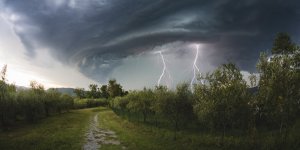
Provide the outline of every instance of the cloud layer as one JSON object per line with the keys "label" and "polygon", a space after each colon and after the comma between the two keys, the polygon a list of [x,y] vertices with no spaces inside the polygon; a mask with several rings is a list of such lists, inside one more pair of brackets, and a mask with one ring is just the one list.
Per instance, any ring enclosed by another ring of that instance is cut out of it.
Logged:
{"label": "cloud layer", "polygon": [[160,0],[156,1],[150,0],[79,0],[6,0],[1,3],[1,15],[12,24],[14,31],[26,48],[28,57],[34,57],[40,49],[48,49],[50,54],[65,64],[76,67],[87,76],[98,81],[104,81],[112,75],[115,69],[121,66],[126,58],[157,50],[162,47],[179,57],[185,54],[191,43],[199,43],[204,45],[202,54],[208,57],[205,61],[214,66],[229,60],[237,63],[243,70],[254,71],[259,51],[269,49],[276,32],[289,32],[297,41],[299,37],[300,13],[300,2],[295,0],[286,1],[282,0],[250,0],[246,1],[232,0],[213,1],[205,0]]}

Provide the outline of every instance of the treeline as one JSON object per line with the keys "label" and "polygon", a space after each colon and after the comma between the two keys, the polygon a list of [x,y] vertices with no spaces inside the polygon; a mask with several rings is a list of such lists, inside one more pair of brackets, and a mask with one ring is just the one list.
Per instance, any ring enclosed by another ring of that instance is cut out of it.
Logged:
{"label": "treeline", "polygon": [[6,75],[7,65],[5,65],[1,71],[0,90],[0,128],[7,129],[12,125],[16,124],[21,121],[35,122],[40,119],[50,116],[52,114],[54,114],[66,112],[73,108],[73,98],[68,95],[63,95],[54,89],[50,89],[46,91],[43,86],[34,81],[30,83],[31,88],[27,90],[17,90],[16,85],[6,83]]}
{"label": "treeline", "polygon": [[108,106],[109,102],[109,100],[104,98],[99,98],[95,99],[87,98],[81,99],[75,98],[74,101],[74,107],[72,108],[77,109],[79,109],[90,108],[102,106],[104,107]]}
{"label": "treeline", "polygon": [[130,120],[140,120],[146,123],[151,123],[156,125],[154,126],[162,126],[166,125],[167,120],[174,129],[175,133],[183,126],[197,118],[193,112],[193,95],[188,84],[180,84],[175,91],[167,89],[167,87],[163,86],[156,87],[154,90],[145,88],[141,91],[132,91],[127,95],[123,97],[116,97],[110,101],[110,106],[117,114],[125,116]]}
{"label": "treeline", "polygon": [[76,98],[74,101],[74,108],[77,109],[88,108],[102,106],[107,106],[109,103],[109,99],[111,99],[118,96],[124,96],[128,94],[128,91],[125,91],[122,87],[115,79],[110,79],[107,85],[102,85],[101,87],[96,84],[91,84],[90,83],[89,88],[86,92],[84,89],[85,88],[78,88],[74,89],[74,93],[76,94]]}
{"label": "treeline", "polygon": [[117,96],[125,96],[128,92],[123,90],[121,85],[116,82],[116,80],[110,80],[107,85],[103,85],[99,87],[95,84],[90,84],[88,92],[81,88],[76,88],[74,92],[78,98],[76,99],[66,94],[62,94],[53,88],[45,90],[43,85],[33,81],[30,84],[30,89],[17,90],[16,86],[12,84],[8,84],[6,78],[7,64],[1,69],[0,92],[0,128],[6,129],[11,126],[21,121],[35,122],[40,119],[47,117],[53,114],[57,114],[69,111],[71,109],[92,108],[90,107],[107,106],[108,104],[108,99],[113,98]]}
{"label": "treeline", "polygon": [[111,80],[110,79],[107,85],[102,85],[101,87],[96,84],[90,84],[89,86],[89,90],[85,91],[84,88],[78,88],[74,89],[74,93],[76,94],[76,97],[80,99],[87,98],[91,99],[104,98],[104,99],[113,98],[117,96],[124,96],[129,93],[128,92],[128,91],[123,90],[121,85],[114,79]]}
{"label": "treeline", "polygon": [[[290,134],[296,122],[299,121],[300,111],[300,50],[298,46],[292,42],[288,34],[283,33],[279,33],[276,38],[272,50],[272,56],[268,58],[266,53],[261,53],[259,60],[257,64],[258,76],[253,74],[249,77],[250,85],[244,80],[240,70],[232,63],[222,65],[213,72],[203,76],[198,76],[199,84],[194,84],[192,90],[188,84],[181,84],[177,86],[176,90],[171,90],[163,86],[155,87],[155,89],[145,89],[141,91],[133,91],[123,97],[117,97],[110,101],[110,105],[117,114],[126,117],[130,120],[138,120],[158,126],[162,126],[166,124],[174,129],[176,139],[176,132],[193,124],[195,124],[200,128],[221,133],[221,145],[224,144],[224,138],[234,130],[249,137],[247,141],[255,150],[258,143],[259,135],[263,132],[271,133],[273,139],[268,139],[274,143],[272,144],[285,145],[288,141],[292,148],[300,147],[300,143],[297,140],[299,133],[295,137],[291,137]],[[260,144],[269,144],[267,142]],[[271,148],[280,148],[280,146]]]}

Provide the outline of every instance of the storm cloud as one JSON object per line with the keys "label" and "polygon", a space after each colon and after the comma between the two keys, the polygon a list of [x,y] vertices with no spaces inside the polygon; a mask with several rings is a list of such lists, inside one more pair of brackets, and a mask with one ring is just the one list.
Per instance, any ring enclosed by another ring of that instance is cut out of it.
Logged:
{"label": "storm cloud", "polygon": [[[235,0],[221,0],[217,1],[205,0],[125,0],[23,0],[7,0],[2,2],[1,9],[1,15],[11,23],[15,33],[26,48],[28,57],[34,57],[39,49],[48,49],[53,57],[57,58],[61,62],[68,65],[77,67],[82,73],[91,78],[100,81],[106,80],[118,66],[122,65],[124,59],[156,50],[163,46],[170,53],[175,53],[179,57],[185,53],[185,49],[192,43],[196,43],[205,45],[202,52],[209,57],[206,61],[215,66],[229,60],[236,63],[242,70],[255,71],[255,65],[260,51],[270,49],[274,36],[278,32],[289,32],[295,40],[299,40],[300,11],[300,2],[295,0],[286,1],[282,0],[249,0],[245,1]],[[180,43],[180,47],[174,45],[173,43]]]}

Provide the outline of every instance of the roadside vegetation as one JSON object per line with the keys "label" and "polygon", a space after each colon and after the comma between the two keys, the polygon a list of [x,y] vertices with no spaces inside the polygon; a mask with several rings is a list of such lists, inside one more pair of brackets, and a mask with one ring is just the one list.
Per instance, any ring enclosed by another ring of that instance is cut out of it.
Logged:
{"label": "roadside vegetation", "polygon": [[90,99],[86,98],[82,99],[75,98],[74,100],[74,104],[73,108],[75,109],[79,109],[90,108],[101,106],[107,106],[108,104],[108,99],[100,98],[94,99]]}
{"label": "roadside vegetation", "polygon": [[18,126],[14,126],[13,130],[5,131],[0,132],[0,150],[21,150],[19,149],[29,150],[81,150],[83,145],[85,141],[85,133],[88,128],[88,123],[91,117],[96,113],[97,113],[98,109],[82,109],[80,110],[72,110],[68,113],[66,113],[59,115],[55,115],[38,121],[34,124],[30,124],[26,123],[18,124]]}
{"label": "roadside vegetation", "polygon": [[284,147],[276,147],[277,142],[278,142],[274,131],[269,131],[265,130],[260,132],[259,136],[256,137],[257,142],[256,145],[252,145],[253,140],[252,140],[250,135],[244,134],[238,134],[242,131],[234,130],[230,131],[223,139],[219,132],[214,131],[205,129],[195,125],[196,127],[187,127],[178,131],[176,140],[174,140],[174,133],[172,128],[164,127],[156,127],[151,124],[143,123],[141,119],[139,122],[135,121],[130,121],[125,119],[121,116],[116,115],[111,109],[105,108],[101,108],[99,115],[100,128],[109,129],[115,131],[118,137],[121,142],[121,145],[103,145],[100,149],[107,150],[119,150],[123,145],[128,149],[136,150],[140,149],[149,150],[157,149],[172,150],[180,150],[184,149],[193,150],[199,149],[203,150],[210,149],[208,150],[231,149],[299,149],[299,144],[297,140],[299,139],[300,125],[300,121],[297,122],[293,128],[291,128],[291,133],[290,137],[294,138],[292,145]]}
{"label": "roadside vegetation", "polygon": [[67,95],[63,95],[53,89],[48,89],[50,90],[45,91],[43,85],[40,84],[34,81],[30,83],[31,88],[27,90],[21,90],[17,91],[16,86],[12,84],[6,84],[6,74],[7,66],[5,65],[1,71],[0,90],[0,129],[6,130],[13,126],[21,121],[26,121],[32,123],[37,121],[43,118],[48,117],[51,115],[64,113],[65,112],[69,112],[69,110],[73,108],[73,98]]}
{"label": "roadside vegetation", "polygon": [[89,108],[101,106],[108,106],[109,102],[109,100],[115,97],[120,96],[124,96],[128,94],[128,91],[125,91],[123,90],[121,85],[117,83],[118,82],[114,79],[111,80],[110,79],[107,85],[98,86],[97,84],[91,84],[90,83],[89,88],[87,91],[83,88],[78,88],[74,89],[74,93],[76,94],[76,98],[74,100],[74,108],[76,109]]}
{"label": "roadside vegetation", "polygon": [[0,80],[0,130],[8,130],[14,126],[23,123],[23,122],[34,123],[44,118],[48,117],[52,115],[60,114],[68,112],[72,109],[80,109],[96,107],[101,106],[107,106],[109,103],[108,99],[118,96],[125,96],[128,92],[123,90],[121,85],[116,82],[116,80],[110,80],[108,85],[104,85],[100,88],[95,84],[90,84],[88,92],[80,88],[75,89],[74,92],[78,97],[73,97],[69,95],[60,93],[56,89],[52,88],[45,90],[44,86],[35,81],[30,81],[30,88],[26,89],[19,89],[13,84],[8,84],[6,79],[7,65],[2,68],[0,75],[1,79]]}
{"label": "roadside vegetation", "polygon": [[267,53],[262,53],[257,64],[258,76],[252,74],[249,78],[251,85],[247,85],[240,71],[236,65],[232,63],[225,64],[205,76],[198,76],[198,84],[194,84],[191,90],[188,84],[179,84],[175,90],[168,89],[167,87],[159,86],[152,89],[145,88],[140,91],[131,91],[128,95],[121,97],[116,97],[110,101],[110,106],[119,116],[133,122],[142,123],[162,129],[171,129],[173,132],[173,140],[179,140],[186,137],[183,135],[179,135],[178,132],[195,131],[199,134],[199,139],[204,134],[212,137],[205,140],[212,140],[210,145],[218,145],[218,148],[240,149],[296,149],[300,148],[299,135],[299,129],[300,103],[300,50],[298,46],[291,41],[290,36],[284,33],[279,33],[276,38],[272,50],[272,54],[270,58]]}

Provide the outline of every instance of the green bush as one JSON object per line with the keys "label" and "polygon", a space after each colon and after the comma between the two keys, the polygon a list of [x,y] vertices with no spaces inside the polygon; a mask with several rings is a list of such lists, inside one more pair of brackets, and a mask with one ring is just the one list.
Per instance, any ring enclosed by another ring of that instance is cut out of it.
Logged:
{"label": "green bush", "polygon": [[89,108],[103,106],[108,106],[109,103],[107,99],[101,98],[97,98],[99,99],[75,99],[74,101],[73,108],[78,109]]}
{"label": "green bush", "polygon": [[67,95],[62,95],[55,90],[50,90],[46,92],[43,87],[43,86],[35,82],[31,83],[32,88],[27,90],[16,91],[15,85],[6,84],[5,80],[0,80],[0,128],[6,129],[13,125],[18,121],[23,120],[30,122],[35,122],[42,118],[48,117],[52,114],[60,113],[64,112],[69,111],[69,109],[73,108],[73,98]]}

